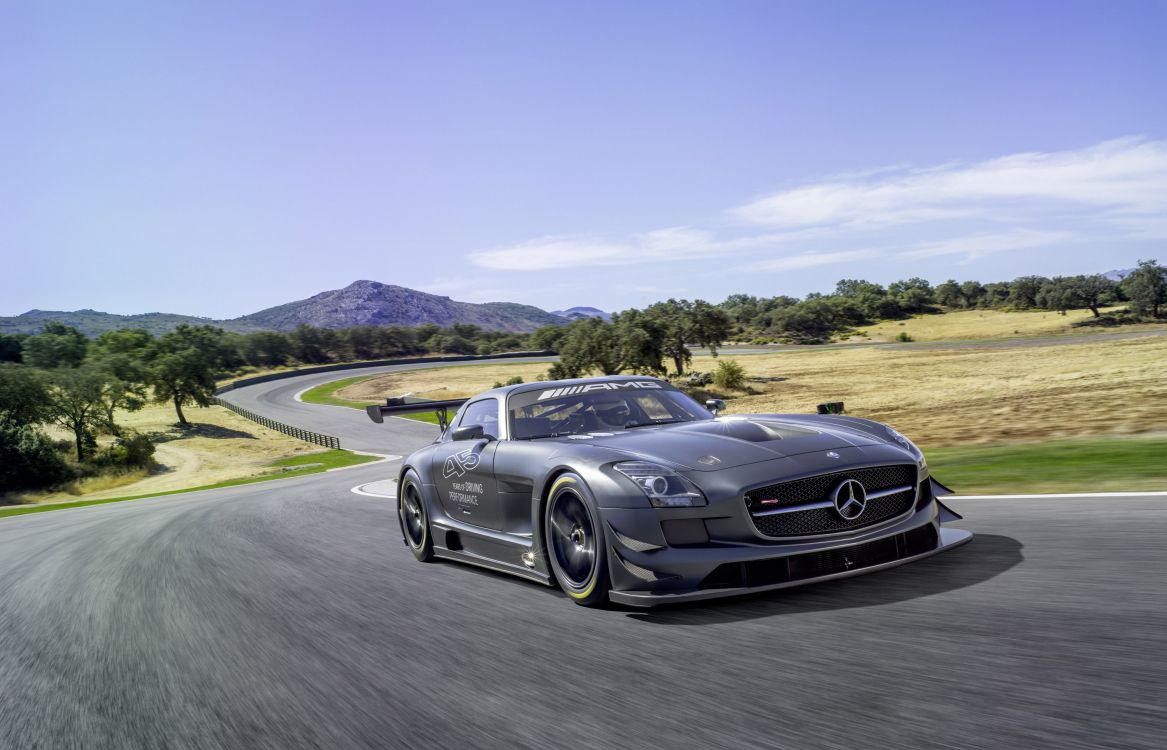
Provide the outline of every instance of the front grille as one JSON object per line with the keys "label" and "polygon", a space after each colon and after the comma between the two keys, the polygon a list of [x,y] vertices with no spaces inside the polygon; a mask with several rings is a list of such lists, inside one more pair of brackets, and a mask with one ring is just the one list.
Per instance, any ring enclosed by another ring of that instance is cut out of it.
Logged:
{"label": "front grille", "polygon": [[939,539],[935,524],[928,524],[893,536],[845,548],[825,550],[784,557],[735,563],[726,563],[717,567],[699,585],[700,589],[732,588],[765,586],[815,578],[883,564],[926,553],[935,549]]}
{"label": "front grille", "polygon": [[[746,492],[745,502],[752,521],[761,534],[771,537],[791,537],[835,533],[862,528],[883,522],[907,512],[915,499],[916,468],[912,463],[842,471],[774,484]],[[846,479],[854,479],[863,484],[868,494],[898,487],[908,487],[904,492],[877,498],[869,498],[864,512],[857,518],[848,520],[841,517],[834,507],[810,507],[806,509],[761,515],[767,511],[830,502],[835,488]]]}

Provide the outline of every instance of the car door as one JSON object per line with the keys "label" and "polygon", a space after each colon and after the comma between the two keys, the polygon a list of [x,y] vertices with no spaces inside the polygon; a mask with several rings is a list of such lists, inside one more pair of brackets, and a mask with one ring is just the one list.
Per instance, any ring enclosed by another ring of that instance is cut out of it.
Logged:
{"label": "car door", "polygon": [[[433,475],[439,499],[447,515],[458,521],[496,530],[502,528],[494,466],[499,434],[499,401],[493,397],[468,403],[462,408],[456,420],[433,453]],[[455,429],[480,424],[487,438],[472,440],[452,440]]]}

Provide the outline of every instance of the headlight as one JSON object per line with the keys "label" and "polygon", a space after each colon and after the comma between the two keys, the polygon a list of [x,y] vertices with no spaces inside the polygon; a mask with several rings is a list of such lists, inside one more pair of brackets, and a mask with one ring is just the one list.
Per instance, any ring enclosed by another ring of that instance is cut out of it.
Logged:
{"label": "headlight", "polygon": [[650,462],[632,461],[615,464],[614,468],[635,482],[643,490],[653,507],[694,507],[707,505],[707,500],[701,491],[693,484],[669,468]]}
{"label": "headlight", "polygon": [[916,445],[908,438],[890,427],[885,426],[887,433],[892,440],[899,444],[910,452],[918,459],[923,458],[922,453]]}

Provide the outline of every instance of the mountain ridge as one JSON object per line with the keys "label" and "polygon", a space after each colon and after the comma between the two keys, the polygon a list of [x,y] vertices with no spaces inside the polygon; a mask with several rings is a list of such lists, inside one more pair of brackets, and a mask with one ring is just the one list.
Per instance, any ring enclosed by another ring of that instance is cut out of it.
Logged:
{"label": "mountain ridge", "polygon": [[345,328],[360,325],[391,325],[414,326],[431,323],[447,327],[456,323],[474,324],[484,329],[514,332],[528,332],[545,325],[563,325],[574,318],[557,315],[533,306],[510,302],[469,303],[404,287],[368,280],[358,280],[341,289],[327,290],[305,299],[289,302],[235,318],[220,320],[204,317],[157,312],[123,315],[102,312],[87,308],[73,311],[50,311],[34,309],[16,316],[0,317],[0,333],[37,333],[46,322],[57,321],[77,328],[89,336],[121,328],[142,327],[156,335],[168,331],[181,324],[218,326],[233,332],[288,331],[302,324],[325,328]]}

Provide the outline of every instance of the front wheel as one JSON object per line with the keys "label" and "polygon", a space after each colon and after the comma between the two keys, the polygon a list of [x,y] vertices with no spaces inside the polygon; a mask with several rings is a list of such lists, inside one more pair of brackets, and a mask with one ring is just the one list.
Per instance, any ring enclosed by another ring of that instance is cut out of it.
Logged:
{"label": "front wheel", "polygon": [[546,512],[545,533],[551,566],[556,578],[564,592],[577,603],[584,606],[599,606],[607,601],[610,587],[604,538],[595,504],[589,489],[579,476],[571,473],[559,476],[551,488]]}
{"label": "front wheel", "polygon": [[401,480],[398,495],[398,515],[405,541],[414,555],[419,561],[428,562],[433,559],[433,549],[425,503],[421,495],[420,482],[416,474],[411,469]]}

